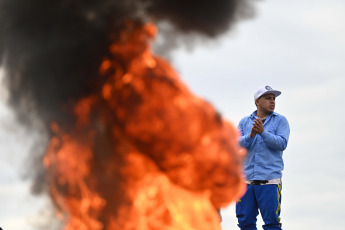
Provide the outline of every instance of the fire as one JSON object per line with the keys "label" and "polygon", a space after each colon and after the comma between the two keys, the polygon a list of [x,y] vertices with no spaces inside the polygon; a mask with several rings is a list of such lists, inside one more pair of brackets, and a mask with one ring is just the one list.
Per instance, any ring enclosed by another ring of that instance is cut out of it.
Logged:
{"label": "fire", "polygon": [[180,80],[177,74],[165,60],[152,54],[150,44],[156,33],[156,27],[150,23],[139,25],[133,22],[127,22],[118,39],[110,48],[113,57],[104,60],[100,67],[100,75],[111,75],[98,93],[84,98],[76,102],[72,112],[76,121],[74,125],[51,123],[52,134],[43,162],[46,168],[52,198],[57,208],[58,216],[65,224],[64,230],[77,229],[97,230],[102,229],[140,230],[171,229],[185,230],[192,229],[220,229],[218,209],[227,205],[241,196],[244,191],[245,185],[242,177],[241,160],[241,151],[237,142],[237,130],[231,125],[222,119],[212,106],[202,99],[192,94]]}

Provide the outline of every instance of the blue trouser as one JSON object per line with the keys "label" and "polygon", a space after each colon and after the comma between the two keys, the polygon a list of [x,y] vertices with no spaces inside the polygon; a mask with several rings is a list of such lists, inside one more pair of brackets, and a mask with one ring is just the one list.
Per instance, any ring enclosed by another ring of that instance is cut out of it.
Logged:
{"label": "blue trouser", "polygon": [[271,185],[248,185],[247,190],[245,194],[236,204],[236,215],[238,219],[238,225],[241,230],[257,230],[256,225],[257,217],[260,211],[262,218],[264,222],[263,229],[268,230],[273,230],[277,229],[281,230],[280,216],[281,196],[281,191],[282,185],[269,184]]}

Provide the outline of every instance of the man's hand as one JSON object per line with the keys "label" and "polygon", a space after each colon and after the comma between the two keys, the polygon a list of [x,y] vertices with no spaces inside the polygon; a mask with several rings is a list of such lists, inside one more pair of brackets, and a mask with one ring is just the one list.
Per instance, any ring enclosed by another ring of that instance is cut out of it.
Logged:
{"label": "man's hand", "polygon": [[[257,133],[254,129],[254,126],[253,126],[250,133],[250,137],[253,138],[254,138]],[[254,124],[254,123],[253,122],[253,124]]]}
{"label": "man's hand", "polygon": [[256,120],[255,118],[252,129],[250,136],[252,133],[261,134],[264,130],[263,123],[260,117],[259,116]]}

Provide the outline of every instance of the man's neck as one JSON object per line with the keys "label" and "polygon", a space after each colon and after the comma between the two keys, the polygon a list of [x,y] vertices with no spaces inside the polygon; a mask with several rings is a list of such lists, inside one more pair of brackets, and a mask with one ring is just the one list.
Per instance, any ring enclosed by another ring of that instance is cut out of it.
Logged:
{"label": "man's neck", "polygon": [[261,118],[264,119],[265,119],[270,115],[272,114],[268,114],[261,111],[257,111],[257,114],[256,115]]}

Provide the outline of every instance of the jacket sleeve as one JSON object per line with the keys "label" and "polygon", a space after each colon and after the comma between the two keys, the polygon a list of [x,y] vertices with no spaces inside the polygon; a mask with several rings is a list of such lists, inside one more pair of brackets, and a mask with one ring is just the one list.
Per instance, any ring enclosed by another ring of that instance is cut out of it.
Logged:
{"label": "jacket sleeve", "polygon": [[239,142],[240,146],[245,148],[248,149],[249,149],[249,148],[253,141],[253,137],[252,139],[249,134],[245,134],[244,131],[244,127],[245,123],[244,119],[242,119],[239,124],[238,129],[239,127],[240,135]]}
{"label": "jacket sleeve", "polygon": [[279,151],[282,151],[286,149],[289,137],[290,131],[289,125],[287,119],[284,117],[282,117],[279,122],[278,125],[277,129],[276,134],[273,134],[265,130],[260,134],[263,139],[263,140],[269,148]]}

